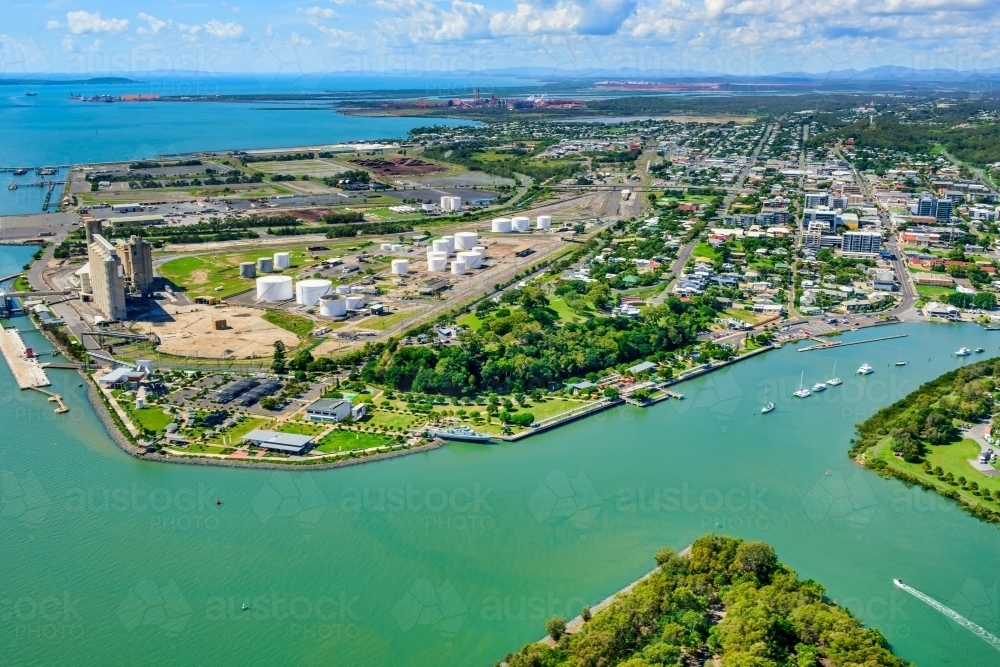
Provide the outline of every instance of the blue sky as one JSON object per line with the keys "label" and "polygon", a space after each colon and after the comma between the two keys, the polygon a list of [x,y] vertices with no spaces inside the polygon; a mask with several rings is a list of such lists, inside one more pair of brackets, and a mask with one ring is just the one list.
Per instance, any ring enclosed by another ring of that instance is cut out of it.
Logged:
{"label": "blue sky", "polygon": [[615,0],[316,0],[309,2],[232,2],[54,1],[43,3],[0,0],[0,76],[15,76],[26,72],[90,74],[190,70],[214,73],[300,73],[327,72],[432,74],[459,70],[530,66],[566,70],[637,68],[652,75],[678,69],[741,75],[796,71],[818,72],[889,64],[920,68],[987,69],[1000,67],[1000,0]]}

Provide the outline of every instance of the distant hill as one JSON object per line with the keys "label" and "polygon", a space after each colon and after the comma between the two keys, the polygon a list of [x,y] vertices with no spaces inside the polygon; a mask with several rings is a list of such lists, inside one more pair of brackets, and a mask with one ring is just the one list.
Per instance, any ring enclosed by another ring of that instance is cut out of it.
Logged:
{"label": "distant hill", "polygon": [[30,79],[24,78],[20,79],[0,78],[0,85],[29,86],[64,85],[120,85],[142,83],[135,80],[119,77],[96,77],[98,78],[80,79]]}

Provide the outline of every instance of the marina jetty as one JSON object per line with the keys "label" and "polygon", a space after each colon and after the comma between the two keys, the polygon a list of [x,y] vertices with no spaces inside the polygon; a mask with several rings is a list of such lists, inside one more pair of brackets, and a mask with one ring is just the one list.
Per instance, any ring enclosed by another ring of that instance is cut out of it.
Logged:
{"label": "marina jetty", "polygon": [[6,329],[0,323],[0,350],[15,379],[19,389],[30,389],[52,385],[44,370],[25,345],[17,329]]}

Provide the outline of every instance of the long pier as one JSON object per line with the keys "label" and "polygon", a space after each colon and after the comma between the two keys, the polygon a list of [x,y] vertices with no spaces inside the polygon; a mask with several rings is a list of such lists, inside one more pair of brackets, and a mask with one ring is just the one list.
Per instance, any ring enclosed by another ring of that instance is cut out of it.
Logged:
{"label": "long pier", "polygon": [[27,357],[26,348],[18,332],[13,329],[5,329],[0,323],[0,350],[14,377],[19,389],[32,389],[44,386],[49,386],[51,383],[44,370],[39,364],[36,359]]}
{"label": "long pier", "polygon": [[882,341],[887,340],[896,339],[909,336],[906,334],[897,334],[895,335],[887,336],[876,338],[857,341],[844,342],[836,341],[830,341],[817,345],[810,346],[798,349],[797,352],[804,352],[822,349],[827,349],[837,347],[842,347]]}

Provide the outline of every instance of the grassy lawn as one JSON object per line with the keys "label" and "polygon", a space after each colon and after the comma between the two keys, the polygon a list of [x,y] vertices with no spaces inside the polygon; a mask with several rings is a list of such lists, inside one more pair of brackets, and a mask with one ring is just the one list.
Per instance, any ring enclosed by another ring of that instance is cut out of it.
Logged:
{"label": "grassy lawn", "polygon": [[162,408],[155,406],[143,408],[138,410],[133,407],[125,406],[127,413],[132,420],[142,426],[151,431],[159,432],[164,430],[166,426],[174,421],[174,416],[163,412]]}
{"label": "grassy lawn", "polygon": [[703,257],[708,258],[714,261],[718,256],[718,254],[714,248],[708,244],[703,242],[699,242],[692,251],[692,256],[697,257]]}
{"label": "grassy lawn", "polygon": [[556,311],[561,321],[568,323],[585,321],[587,318],[580,315],[570,307],[562,297],[553,295],[549,297],[549,307]]}
{"label": "grassy lawn", "polygon": [[22,275],[17,277],[14,281],[12,285],[13,291],[23,292],[27,292],[34,291],[31,287],[28,280],[26,276]]}
{"label": "grassy lawn", "polygon": [[225,453],[232,451],[232,447],[217,445],[206,443],[193,443],[182,449],[189,452],[219,454]]}
{"label": "grassy lawn", "polygon": [[393,439],[381,435],[345,430],[334,430],[320,441],[316,449],[322,452],[332,452],[365,449],[389,444]]}
{"label": "grassy lawn", "polygon": [[920,296],[935,299],[940,298],[940,297],[954,292],[953,288],[944,287],[929,285],[916,285],[916,291]]}
{"label": "grassy lawn", "polygon": [[[992,492],[1000,490],[1000,478],[987,476],[976,470],[968,463],[968,459],[977,458],[981,448],[974,440],[965,439],[960,442],[941,446],[928,446],[928,453],[926,459],[933,467],[940,466],[945,473],[951,472],[956,480],[961,476],[978,483],[980,488]],[[959,493],[963,499],[971,503],[983,503],[983,498],[974,494],[971,490],[961,488],[958,483],[950,484],[924,472],[922,464],[911,464],[895,457],[892,453],[890,443],[877,445],[877,456],[893,467],[908,472],[925,480],[933,482],[940,489],[953,490]]]}
{"label": "grassy lawn", "polygon": [[409,317],[415,315],[418,311],[417,309],[410,308],[385,315],[375,315],[362,319],[357,322],[357,327],[372,330],[383,330],[391,327]]}
{"label": "grassy lawn", "polygon": [[328,160],[324,158],[316,159],[289,161],[261,162],[251,163],[247,168],[266,174],[283,174],[299,176],[306,175],[319,178],[333,176],[343,172],[360,168],[356,166],[349,166]]}
{"label": "grassy lawn", "polygon": [[461,317],[456,320],[457,325],[463,327],[467,327],[477,332],[482,327],[482,322],[474,312],[472,312]]}
{"label": "grassy lawn", "polygon": [[301,435],[316,435],[324,430],[327,426],[313,423],[293,422],[286,422],[277,427],[279,432]]}
{"label": "grassy lawn", "polygon": [[280,310],[268,310],[263,316],[264,320],[293,333],[301,338],[307,336],[316,326],[314,322],[308,318],[290,313]]}
{"label": "grassy lawn", "polygon": [[379,428],[408,429],[419,420],[414,415],[400,414],[385,411],[373,410],[364,423],[369,426],[375,426]]}
{"label": "grassy lawn", "polygon": [[589,401],[573,400],[556,397],[547,397],[542,401],[535,401],[529,400],[527,404],[523,407],[518,407],[518,412],[529,412],[533,414],[536,421],[540,421],[586,405]]}

